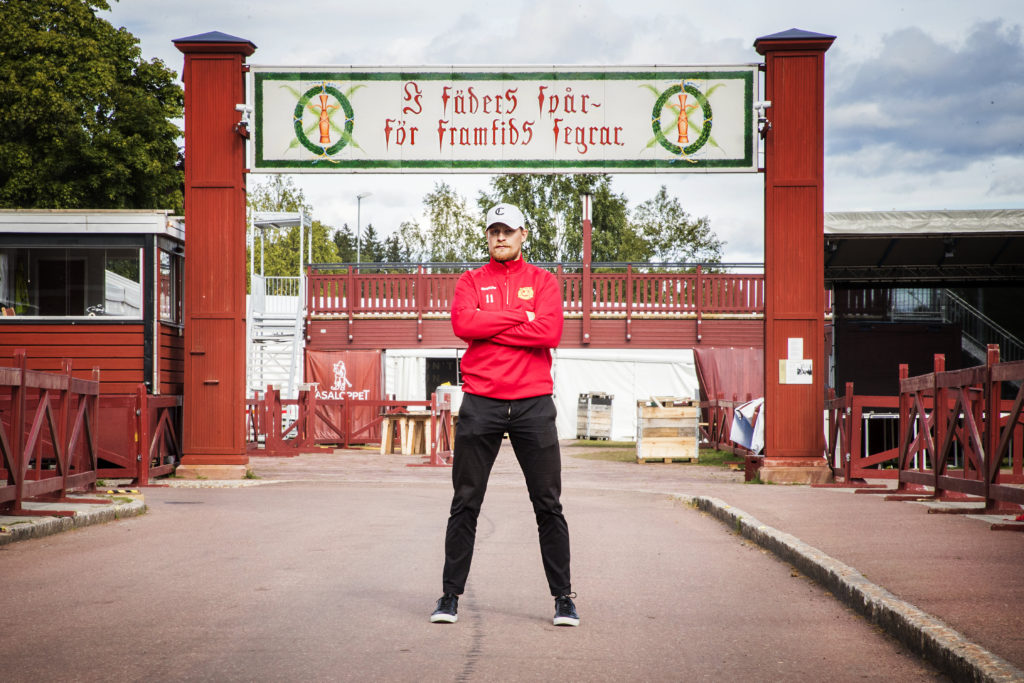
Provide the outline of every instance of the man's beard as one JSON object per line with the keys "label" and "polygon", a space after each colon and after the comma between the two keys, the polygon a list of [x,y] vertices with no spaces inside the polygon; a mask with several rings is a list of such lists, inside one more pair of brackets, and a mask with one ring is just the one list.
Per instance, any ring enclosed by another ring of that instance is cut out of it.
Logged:
{"label": "man's beard", "polygon": [[495,261],[502,263],[517,260],[522,251],[514,252],[510,249],[495,254],[492,251],[491,256]]}

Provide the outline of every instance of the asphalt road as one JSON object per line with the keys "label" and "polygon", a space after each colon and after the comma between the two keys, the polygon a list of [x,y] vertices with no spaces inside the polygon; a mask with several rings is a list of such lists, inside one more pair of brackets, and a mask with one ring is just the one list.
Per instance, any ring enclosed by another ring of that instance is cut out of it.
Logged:
{"label": "asphalt road", "polygon": [[5,681],[523,681],[546,680],[619,681],[942,680],[935,671],[780,560],[733,534],[720,523],[662,494],[592,486],[571,487],[563,499],[572,537],[574,583],[582,624],[577,628],[554,628],[530,504],[508,457],[496,469],[480,521],[476,557],[456,625],[429,624],[428,617],[440,592],[443,535],[450,493],[446,471],[407,468],[390,475],[341,467],[334,474],[244,488],[147,489],[147,515],[0,548],[0,670]]}

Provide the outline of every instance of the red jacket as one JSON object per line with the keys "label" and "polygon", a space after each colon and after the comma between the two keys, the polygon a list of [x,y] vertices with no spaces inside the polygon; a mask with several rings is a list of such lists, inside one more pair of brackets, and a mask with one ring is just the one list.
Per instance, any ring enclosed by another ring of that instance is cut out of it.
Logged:
{"label": "red jacket", "polygon": [[[549,272],[520,260],[504,263],[491,260],[486,266],[462,274],[456,286],[451,318],[454,333],[470,345],[461,361],[463,389],[469,393],[497,399],[519,399],[551,394],[553,390],[551,371],[551,350],[560,342],[563,325],[563,303],[557,279]],[[528,320],[527,311],[533,311],[536,317],[532,322]]]}

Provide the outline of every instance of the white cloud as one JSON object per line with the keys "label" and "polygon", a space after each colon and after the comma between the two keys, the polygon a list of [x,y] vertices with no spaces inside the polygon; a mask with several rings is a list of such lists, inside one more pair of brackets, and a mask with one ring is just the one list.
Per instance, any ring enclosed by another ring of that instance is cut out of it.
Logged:
{"label": "white cloud", "polygon": [[[795,27],[839,36],[826,56],[826,210],[1024,207],[1024,40],[1021,35],[1024,7],[1020,0],[991,0],[969,3],[937,3],[932,0],[866,0],[856,3],[823,3],[819,0],[743,0],[727,3],[683,3],[667,0],[504,0],[437,0],[431,3],[369,3],[339,0],[307,0],[299,4],[268,0],[249,0],[241,5],[200,0],[121,0],[105,15],[140,38],[146,58],[159,57],[178,72],[183,59],[170,40],[215,29],[250,40],[259,47],[251,63],[280,65],[595,64],[724,64],[762,61],[751,45],[756,37]],[[763,256],[763,177],[756,174],[663,175],[616,175],[613,187],[634,205],[650,197],[663,182],[693,216],[709,216],[713,229],[727,242],[727,261],[759,261]],[[487,175],[302,175],[294,176],[324,223],[356,225],[356,193],[373,191],[362,204],[362,223],[373,223],[381,235],[390,234],[402,221],[422,217],[422,198],[439,181],[449,182],[474,208],[477,192],[487,186]]]}

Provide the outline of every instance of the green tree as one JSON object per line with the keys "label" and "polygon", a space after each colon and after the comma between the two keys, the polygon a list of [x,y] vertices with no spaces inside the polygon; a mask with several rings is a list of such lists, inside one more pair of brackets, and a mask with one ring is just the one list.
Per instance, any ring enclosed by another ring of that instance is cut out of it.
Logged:
{"label": "green tree", "polygon": [[374,227],[371,222],[363,229],[361,243],[361,254],[360,258],[361,262],[376,262],[382,260],[382,254],[383,250],[381,242]]}
{"label": "green tree", "polygon": [[396,233],[402,246],[402,250],[409,262],[421,262],[429,259],[429,255],[426,244],[426,237],[419,224],[415,219],[401,222],[398,232]]}
{"label": "green tree", "polygon": [[356,238],[346,222],[339,228],[335,229],[332,238],[336,248],[337,257],[339,262],[355,262],[357,249]]}
{"label": "green tree", "polygon": [[611,188],[611,177],[605,174],[546,175],[523,174],[494,176],[491,181],[490,191],[480,192],[478,205],[482,213],[498,202],[510,202],[522,209],[527,218],[530,234],[525,248],[531,260],[545,262],[582,261],[582,194],[591,194],[592,251],[593,261],[621,261],[634,259],[639,243],[628,219],[628,202],[624,195],[615,194]]}
{"label": "green tree", "polygon": [[406,263],[410,260],[398,233],[394,233],[384,240],[383,247],[382,260],[389,263]]}
{"label": "green tree", "polygon": [[[257,230],[255,249],[255,268],[259,272],[261,252],[263,259],[263,273],[267,276],[286,276],[293,277],[299,275],[300,251],[300,229],[297,225],[289,228]],[[296,187],[291,176],[274,175],[265,183],[250,188],[248,194],[249,211],[254,212],[304,212],[307,219],[312,215],[312,208],[307,202],[301,189]],[[301,262],[328,263],[339,261],[337,247],[331,236],[333,229],[314,219],[308,227],[302,229]],[[310,233],[312,233],[312,260],[309,256]]]}
{"label": "green tree", "polygon": [[646,248],[644,260],[659,262],[696,262],[715,263],[720,262],[724,243],[713,232],[707,217],[693,219],[683,208],[677,198],[669,196],[666,188],[663,184],[654,197],[638,205],[632,213],[632,218],[637,234],[641,236]]}
{"label": "green tree", "polygon": [[[425,255],[429,261],[442,262],[480,261],[486,259],[486,240],[481,219],[471,212],[465,199],[446,183],[438,182],[434,190],[426,195],[423,201],[430,223],[425,234],[421,234]],[[407,244],[414,241],[411,234],[404,237]]]}
{"label": "green tree", "polygon": [[307,201],[302,190],[296,186],[293,177],[277,174],[272,176],[264,183],[257,184],[247,190],[247,199],[249,207],[252,211],[272,212],[295,212],[304,211],[308,214],[312,213],[312,207]]}
{"label": "green tree", "polygon": [[178,144],[181,133],[173,121],[183,113],[183,91],[175,81],[176,74],[159,60],[144,61],[136,38],[124,28],[116,29],[95,12],[111,8],[106,0],[0,0],[0,145],[0,206],[19,208],[161,208],[182,212],[182,156]]}

